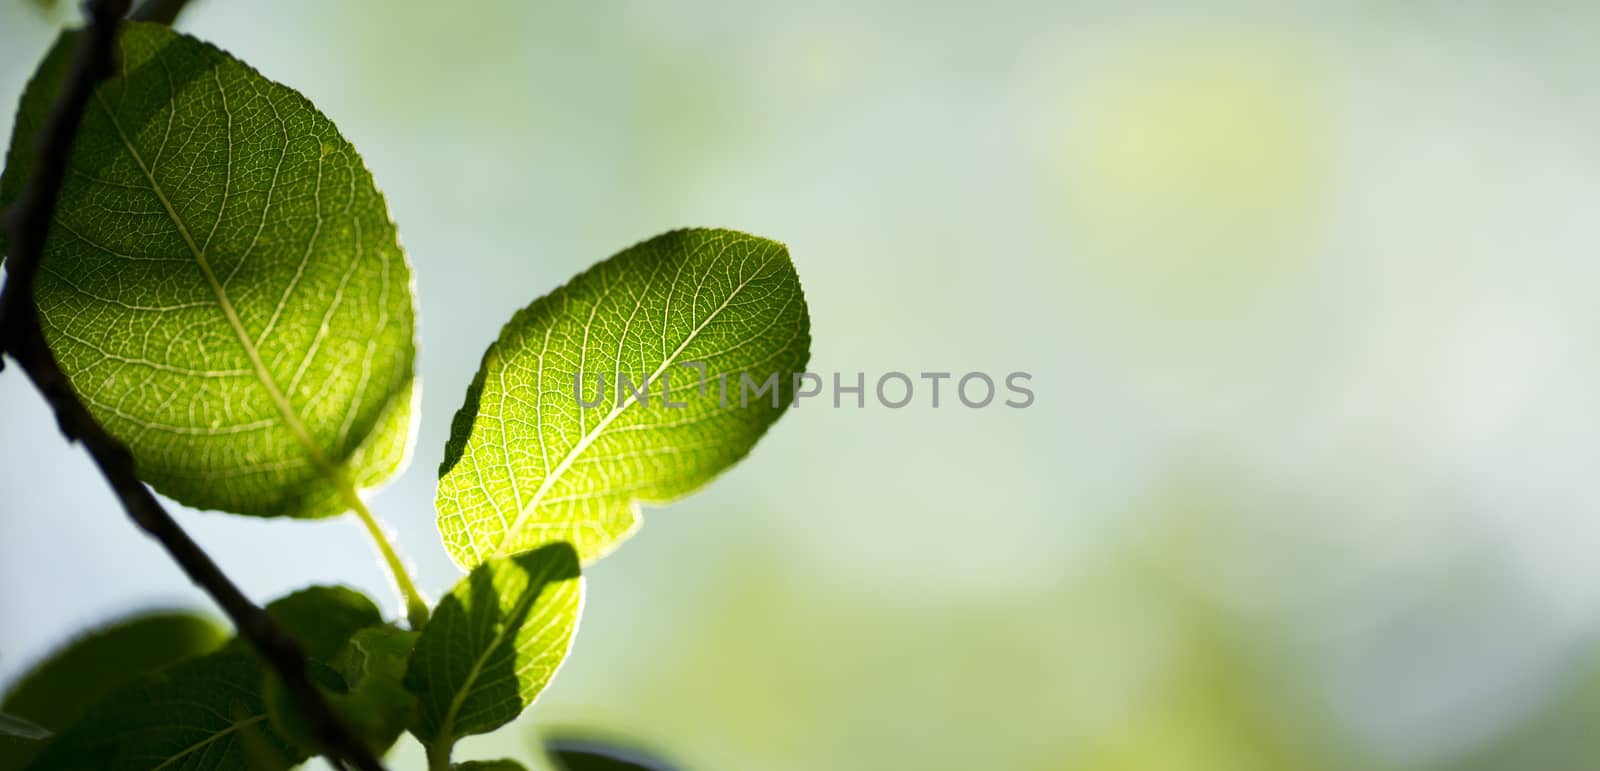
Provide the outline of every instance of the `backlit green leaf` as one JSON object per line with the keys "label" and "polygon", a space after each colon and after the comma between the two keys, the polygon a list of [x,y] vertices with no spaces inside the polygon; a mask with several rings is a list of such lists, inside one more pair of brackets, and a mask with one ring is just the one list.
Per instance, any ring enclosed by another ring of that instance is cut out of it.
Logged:
{"label": "backlit green leaf", "polygon": [[[452,428],[436,497],[440,529],[450,555],[463,567],[563,540],[572,543],[585,561],[604,554],[637,526],[637,503],[665,503],[693,491],[742,458],[793,400],[794,374],[804,369],[809,353],[809,319],[797,274],[783,245],[727,230],[681,230],[640,243],[599,264],[514,315],[488,351]],[[624,376],[633,387],[617,388]]]}
{"label": "backlit green leaf", "polygon": [[[162,611],[139,615],[113,624],[75,640],[22,675],[0,701],[0,710],[56,733],[68,728],[102,697],[139,676],[215,649],[225,639],[226,630],[206,616],[178,611]],[[0,735],[0,770],[7,771],[25,767],[26,761],[45,745],[35,741],[25,742],[15,737]]]}
{"label": "backlit green leaf", "polygon": [[[76,389],[107,428],[134,450],[142,476],[160,491],[189,505],[263,516],[324,516],[344,512],[359,489],[377,484],[401,467],[411,433],[414,346],[411,275],[381,194],[351,144],[304,98],[218,49],[161,25],[126,23],[120,39],[121,72],[95,91],[74,147],[35,290],[46,337]],[[32,168],[34,141],[76,47],[77,33],[66,33],[51,50],[23,97],[0,191],[0,206],[13,202]]]}
{"label": "backlit green leaf", "polygon": [[581,610],[582,583],[577,556],[568,544],[553,544],[532,552],[488,561],[474,569],[440,603],[413,651],[404,684],[421,699],[421,717],[413,731],[424,742],[448,745],[457,737],[490,731],[516,718],[537,696],[553,676],[570,648]]}
{"label": "backlit green leaf", "polygon": [[494,760],[488,760],[468,761],[454,764],[450,767],[455,771],[526,771],[526,767],[516,761],[508,759],[498,759]]}
{"label": "backlit green leaf", "polygon": [[259,690],[263,666],[252,653],[219,652],[186,661],[117,689],[48,745],[29,768],[35,771],[149,771],[153,769],[185,769],[191,771],[253,769],[257,771],[287,769],[307,756],[272,730]]}

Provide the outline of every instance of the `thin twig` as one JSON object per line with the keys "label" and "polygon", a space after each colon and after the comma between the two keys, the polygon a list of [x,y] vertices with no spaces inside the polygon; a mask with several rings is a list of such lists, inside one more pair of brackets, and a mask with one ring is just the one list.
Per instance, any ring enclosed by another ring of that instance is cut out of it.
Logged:
{"label": "thin twig", "polygon": [[373,771],[384,769],[369,749],[349,731],[307,677],[307,661],[301,646],[259,607],[250,601],[184,531],[137,476],[132,453],[102,427],[75,393],[43,336],[32,288],[66,170],[70,148],[81,124],[85,107],[95,87],[114,71],[114,39],[120,19],[127,12],[128,0],[95,0],[89,3],[90,23],[82,35],[72,70],[36,142],[37,163],[27,186],[6,216],[10,237],[6,284],[0,292],[0,351],[12,356],[53,410],[63,434],[84,445],[131,519],[164,547],[190,579],[210,595],[283,682],[326,755],[338,766]]}

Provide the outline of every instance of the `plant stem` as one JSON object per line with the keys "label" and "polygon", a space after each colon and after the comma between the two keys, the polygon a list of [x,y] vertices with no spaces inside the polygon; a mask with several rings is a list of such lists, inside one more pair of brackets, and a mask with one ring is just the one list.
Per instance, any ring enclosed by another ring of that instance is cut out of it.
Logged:
{"label": "plant stem", "polygon": [[33,287],[69,160],[87,103],[98,84],[115,70],[115,40],[120,20],[127,11],[128,0],[96,0],[87,4],[90,21],[78,44],[72,69],[61,83],[57,99],[36,142],[37,164],[27,184],[5,216],[10,236],[6,284],[0,292],[0,350],[14,359],[56,415],[59,427],[68,440],[81,442],[132,521],[160,544],[193,582],[203,588],[232,620],[242,638],[246,639],[279,678],[308,724],[322,751],[336,767],[379,771],[383,768],[367,746],[352,734],[307,676],[307,660],[301,645],[258,606],[251,602],[176,522],[138,477],[132,453],[96,420],[73,389],[42,333]]}
{"label": "plant stem", "polygon": [[425,745],[425,749],[429,771],[450,771],[451,765],[451,758],[453,741],[446,735],[441,735],[437,741]]}
{"label": "plant stem", "polygon": [[417,588],[400,556],[379,522],[351,485],[345,484],[341,486],[341,493],[374,542],[385,562],[405,604],[408,621],[413,630],[420,630],[427,622],[429,615],[428,603]]}

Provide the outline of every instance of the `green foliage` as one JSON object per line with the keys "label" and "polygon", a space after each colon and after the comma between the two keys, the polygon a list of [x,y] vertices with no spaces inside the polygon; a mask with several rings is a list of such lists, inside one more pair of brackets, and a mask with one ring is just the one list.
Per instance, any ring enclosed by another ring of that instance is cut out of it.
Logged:
{"label": "green foliage", "polygon": [[674,771],[670,764],[639,749],[591,739],[567,739],[555,738],[546,740],[545,749],[556,771]]}
{"label": "green foliage", "polygon": [[[0,711],[57,733],[69,727],[99,699],[138,677],[219,647],[227,633],[208,617],[177,611],[144,613],[118,622],[75,640],[21,676],[0,702]],[[0,769],[8,771],[22,767],[43,746],[35,741],[24,742],[14,733],[0,736]]]}
{"label": "green foliage", "polygon": [[309,658],[329,663],[344,650],[347,643],[359,630],[383,624],[382,614],[373,602],[363,594],[347,587],[337,586],[313,586],[293,593],[268,604],[264,610],[300,642]]}
{"label": "green foliage", "polygon": [[[192,615],[167,613],[138,618],[88,636],[59,653],[27,676],[6,702],[17,702],[21,714],[47,715],[64,729],[30,767],[20,755],[13,769],[148,769],[162,765],[195,769],[286,768],[314,754],[316,745],[281,685],[244,641],[235,638],[210,655],[192,656],[218,647],[222,633],[209,621]],[[389,628],[370,599],[349,588],[316,586],[293,593],[266,605],[267,613],[300,642],[310,659],[309,674],[357,733],[380,751],[391,745],[415,713],[415,699],[400,685],[414,633]]]}
{"label": "green foliage", "polygon": [[258,658],[250,653],[226,650],[196,658],[141,678],[111,693],[47,746],[29,767],[30,771],[114,771],[161,768],[214,769],[286,769],[309,756],[273,730],[259,689],[264,668]]}
{"label": "green foliage", "polygon": [[458,737],[490,731],[514,719],[540,694],[567,654],[577,627],[582,601],[582,584],[577,555],[568,544],[553,544],[529,553],[491,560],[478,566],[440,602],[432,619],[417,641],[404,682],[421,700],[421,717],[412,732],[429,745],[448,747]]}
{"label": "green foliage", "polygon": [[[77,391],[105,426],[135,452],[142,477],[158,490],[189,505],[261,516],[319,517],[346,512],[359,489],[379,483],[401,467],[411,432],[413,337],[412,277],[382,196],[350,143],[303,97],[208,44],[156,24],[127,23],[120,39],[121,69],[92,98],[74,147],[35,289],[45,335]],[[60,88],[79,35],[66,32],[47,56],[23,97],[0,191],[0,206],[14,201],[32,169],[34,137]]]}
{"label": "green foliage", "polygon": [[454,764],[450,767],[456,771],[526,771],[525,766],[513,760],[507,759],[497,759],[482,761],[470,761]]}
{"label": "green foliage", "polygon": [[[385,751],[414,719],[417,701],[402,685],[406,664],[417,634],[385,625],[377,607],[368,597],[346,587],[315,586],[294,593],[269,604],[265,610],[299,641],[310,659],[309,676],[350,728],[376,751]],[[275,673],[263,674],[262,693],[274,730],[308,754],[315,752],[317,744]],[[231,647],[244,648],[244,642],[236,640]]]}
{"label": "green foliage", "polygon": [[[402,685],[406,664],[417,634],[383,625],[363,629],[353,635],[331,665],[312,660],[308,674],[346,725],[378,755],[388,750],[417,716],[417,699]],[[269,672],[263,684],[263,692],[274,729],[307,752],[314,752],[317,746],[310,729],[293,705],[287,691],[276,676]]]}
{"label": "green foliage", "polygon": [[377,750],[386,750],[420,715],[418,699],[403,685],[408,663],[419,634],[386,626],[365,628],[353,636],[337,663],[349,690],[334,702],[335,708],[346,717],[347,722]]}
{"label": "green foliage", "polygon": [[[454,422],[441,469],[436,505],[445,546],[458,564],[468,567],[555,541],[570,541],[586,562],[607,552],[637,527],[636,502],[663,503],[692,492],[741,459],[792,401],[792,374],[803,370],[809,355],[809,319],[797,275],[783,245],[727,230],[680,230],[640,243],[600,263],[514,315],[487,353]],[[741,373],[759,384],[776,374],[774,390],[740,404]],[[582,408],[574,384],[582,383],[586,403],[595,401],[599,377],[609,386],[598,408]],[[655,390],[638,399],[617,385],[622,377]],[[661,382],[684,407],[666,406]],[[705,363],[705,374],[685,364]]]}
{"label": "green foliage", "polygon": [[[678,230],[625,249],[515,314],[486,352],[447,443],[437,501],[440,531],[452,559],[470,571],[428,616],[425,605],[359,495],[403,466],[412,434],[414,331],[411,273],[382,196],[354,149],[309,101],[216,48],[160,25],[129,23],[119,36],[117,73],[95,90],[73,146],[34,290],[44,334],[76,392],[108,430],[132,450],[141,479],[183,504],[257,516],[324,517],[355,509],[376,539],[408,602],[410,631],[389,624],[372,600],[346,587],[311,587],[270,603],[265,611],[304,648],[310,679],[357,737],[382,754],[408,729],[429,746],[431,767],[445,768],[456,739],[500,728],[533,703],[569,653],[584,600],[580,563],[606,554],[637,527],[639,503],[665,503],[695,491],[744,457],[793,400],[794,379],[809,359],[809,317],[794,266],[779,243],[728,230]],[[0,707],[0,769],[287,769],[316,753],[318,743],[281,682],[248,645],[198,616],[161,614],[134,619],[78,641],[25,676]],[[0,207],[16,201],[33,171],[36,137],[65,82],[81,33],[66,32],[46,56],[23,95],[0,189]],[[607,754],[550,750],[568,768],[657,768]],[[512,761],[474,761],[453,767],[486,771],[522,768]]]}

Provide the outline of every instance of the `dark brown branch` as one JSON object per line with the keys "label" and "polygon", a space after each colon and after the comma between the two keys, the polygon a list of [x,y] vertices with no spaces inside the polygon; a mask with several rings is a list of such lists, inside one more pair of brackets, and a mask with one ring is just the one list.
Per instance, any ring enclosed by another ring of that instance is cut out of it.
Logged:
{"label": "dark brown branch", "polygon": [[80,41],[72,70],[36,142],[37,164],[28,185],[5,216],[10,235],[7,282],[0,292],[0,351],[12,356],[56,414],[59,426],[68,439],[82,442],[133,522],[161,544],[192,581],[211,596],[284,683],[326,755],[339,767],[383,771],[372,752],[344,726],[343,722],[307,678],[307,660],[299,644],[242,593],[170,515],[137,476],[132,453],[99,424],[73,390],[43,336],[32,288],[66,170],[69,153],[94,88],[114,70],[114,42],[119,21],[126,14],[129,0],[95,0],[89,3],[90,23]]}

